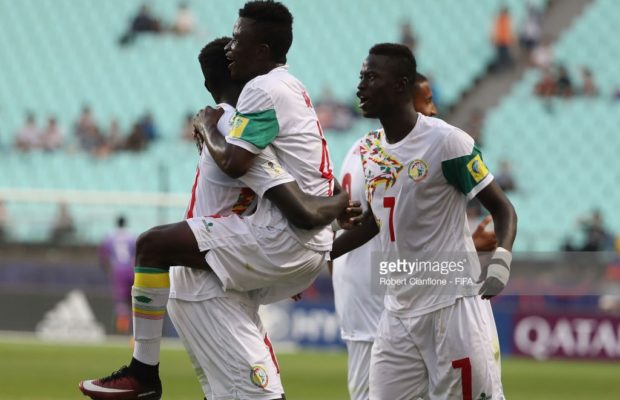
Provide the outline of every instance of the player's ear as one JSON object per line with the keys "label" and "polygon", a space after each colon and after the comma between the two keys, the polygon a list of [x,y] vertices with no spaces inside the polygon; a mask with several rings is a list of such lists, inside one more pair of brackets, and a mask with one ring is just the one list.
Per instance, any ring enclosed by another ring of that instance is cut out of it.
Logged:
{"label": "player's ear", "polygon": [[409,96],[412,92],[412,89],[408,78],[404,76],[396,80],[396,89],[397,93],[401,93],[405,92],[409,94]]}
{"label": "player's ear", "polygon": [[257,55],[266,59],[271,59],[271,49],[269,45],[265,43],[258,45],[257,51]]}

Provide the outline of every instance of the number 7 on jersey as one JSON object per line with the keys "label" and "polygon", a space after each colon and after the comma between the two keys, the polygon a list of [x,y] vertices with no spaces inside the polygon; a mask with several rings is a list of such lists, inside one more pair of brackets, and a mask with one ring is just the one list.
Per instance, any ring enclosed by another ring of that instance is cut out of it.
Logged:
{"label": "number 7 on jersey", "polygon": [[395,240],[395,234],[393,218],[395,205],[395,197],[384,197],[383,202],[384,207],[390,209],[389,216],[389,227],[390,241],[394,242]]}

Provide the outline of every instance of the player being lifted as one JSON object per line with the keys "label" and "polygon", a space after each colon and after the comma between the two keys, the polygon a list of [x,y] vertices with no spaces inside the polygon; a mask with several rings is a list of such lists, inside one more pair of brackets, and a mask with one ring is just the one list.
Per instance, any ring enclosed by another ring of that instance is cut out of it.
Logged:
{"label": "player being lifted", "polygon": [[[316,213],[308,214],[291,209],[290,191],[271,190],[259,197],[256,213],[248,217],[230,216],[193,217],[184,222],[155,228],[142,235],[138,242],[136,274],[134,288],[134,333],[136,344],[130,366],[100,380],[82,382],[80,386],[83,392],[94,398],[135,399],[157,399],[162,395],[158,374],[159,349],[163,317],[169,293],[168,268],[173,264],[214,271],[225,290],[249,291],[257,290],[261,302],[272,302],[298,293],[309,285],[324,265],[332,240],[332,230],[325,226],[348,206],[347,194],[334,187],[326,143],[311,102],[302,84],[286,71],[286,54],[292,42],[292,16],[284,6],[275,2],[256,1],[248,3],[240,10],[228,51],[231,75],[236,80],[249,80],[240,96],[232,129],[226,141],[218,129],[218,122],[224,110],[204,109],[196,123],[215,162],[228,176],[249,178],[254,173],[269,174],[274,182],[287,171],[304,191],[296,194],[307,196],[300,200]],[[270,158],[264,151],[270,143],[277,152],[280,163]]]}
{"label": "player being lifted", "polygon": [[[372,252],[381,250],[379,235],[375,236],[367,243],[337,259],[333,263],[333,282],[336,310],[341,330],[342,338],[346,343],[348,355],[348,389],[351,400],[369,400],[369,372],[371,349],[383,308],[383,296],[379,293],[373,293],[369,285],[372,273]],[[351,199],[365,203],[365,182],[359,151],[362,140],[354,143],[344,159],[340,177],[343,188],[349,192]],[[435,116],[437,111],[433,99],[433,94],[427,78],[418,72],[413,90],[413,103],[416,111],[426,116]],[[495,249],[496,240],[494,231],[484,231],[491,219],[489,215],[479,225],[472,236],[477,251],[490,251]],[[492,325],[492,337],[498,336]]]}
{"label": "player being lifted", "polygon": [[[481,278],[481,284],[458,289],[453,285],[388,285],[383,310],[372,350],[370,368],[370,398],[380,400],[440,399],[451,398],[475,399],[486,398],[503,399],[503,394],[498,366],[494,358],[489,323],[493,323],[487,302],[481,301],[499,293],[507,283],[511,260],[511,250],[516,232],[516,215],[512,206],[488,171],[474,142],[466,133],[440,120],[416,114],[410,95],[415,79],[416,59],[407,47],[395,44],[380,44],[372,47],[362,67],[358,92],[364,116],[379,119],[384,128],[370,133],[363,139],[360,149],[369,211],[365,215],[361,228],[344,233],[336,239],[332,253],[334,259],[366,242],[378,234],[382,256],[393,262],[396,258],[419,255],[431,261],[457,254],[465,259],[462,277],[474,282]],[[476,196],[493,216],[498,245],[488,266],[481,270],[466,219],[466,202]],[[442,278],[439,272],[422,271],[424,278]]]}

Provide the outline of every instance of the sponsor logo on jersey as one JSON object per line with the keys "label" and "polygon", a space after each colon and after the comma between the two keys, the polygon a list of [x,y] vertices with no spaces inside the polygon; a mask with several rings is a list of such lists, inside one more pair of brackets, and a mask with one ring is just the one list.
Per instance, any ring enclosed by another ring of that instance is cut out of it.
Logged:
{"label": "sponsor logo on jersey", "polygon": [[423,180],[428,176],[429,170],[428,164],[424,160],[420,159],[416,159],[410,163],[408,170],[409,177],[415,182],[419,182]]}
{"label": "sponsor logo on jersey", "polygon": [[211,229],[210,229],[213,225],[213,223],[212,222],[208,222],[203,219],[204,220],[201,220],[206,231],[210,233],[211,231]]}
{"label": "sponsor logo on jersey", "polygon": [[273,178],[275,178],[283,174],[284,170],[280,164],[271,160],[267,161],[262,164],[262,168]]}
{"label": "sponsor logo on jersey", "polygon": [[238,138],[242,136],[243,132],[248,124],[249,123],[249,119],[241,116],[240,115],[236,115],[232,120],[231,129],[229,133],[230,138],[231,137]]}
{"label": "sponsor logo on jersey", "polygon": [[265,388],[268,384],[268,375],[265,367],[261,365],[252,365],[250,377],[253,384],[261,388]]}
{"label": "sponsor logo on jersey", "polygon": [[476,155],[467,165],[467,168],[476,183],[480,182],[483,179],[488,175],[488,170],[481,158],[480,155]]}

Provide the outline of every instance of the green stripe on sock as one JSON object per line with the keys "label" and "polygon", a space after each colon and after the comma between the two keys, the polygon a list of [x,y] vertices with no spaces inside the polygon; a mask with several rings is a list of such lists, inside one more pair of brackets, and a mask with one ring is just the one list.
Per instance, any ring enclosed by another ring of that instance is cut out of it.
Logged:
{"label": "green stripe on sock", "polygon": [[166,269],[155,268],[149,267],[141,267],[137,266],[133,269],[135,273],[156,274],[168,273],[168,270]]}

